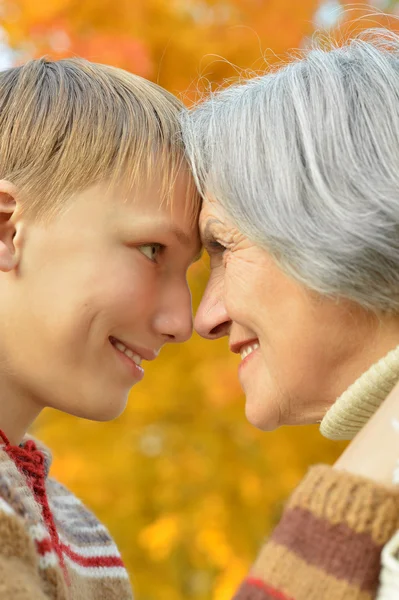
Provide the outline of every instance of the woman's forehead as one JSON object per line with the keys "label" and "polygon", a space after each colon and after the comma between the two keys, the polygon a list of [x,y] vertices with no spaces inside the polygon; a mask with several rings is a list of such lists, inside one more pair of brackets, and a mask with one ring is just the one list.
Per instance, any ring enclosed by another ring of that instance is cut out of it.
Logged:
{"label": "woman's forehead", "polygon": [[201,229],[206,226],[210,227],[209,226],[217,224],[226,226],[227,227],[231,227],[232,225],[225,210],[220,202],[212,196],[209,196],[204,199],[201,209],[200,216],[200,225]]}

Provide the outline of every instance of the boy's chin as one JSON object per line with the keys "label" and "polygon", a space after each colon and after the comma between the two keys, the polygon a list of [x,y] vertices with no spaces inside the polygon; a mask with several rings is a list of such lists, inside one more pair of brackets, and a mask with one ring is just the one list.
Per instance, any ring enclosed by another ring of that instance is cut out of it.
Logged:
{"label": "boy's chin", "polygon": [[94,402],[81,403],[81,405],[70,411],[66,410],[63,412],[68,412],[74,416],[92,421],[103,422],[111,421],[119,417],[124,411],[127,405],[128,395],[127,395],[122,398],[99,398]]}

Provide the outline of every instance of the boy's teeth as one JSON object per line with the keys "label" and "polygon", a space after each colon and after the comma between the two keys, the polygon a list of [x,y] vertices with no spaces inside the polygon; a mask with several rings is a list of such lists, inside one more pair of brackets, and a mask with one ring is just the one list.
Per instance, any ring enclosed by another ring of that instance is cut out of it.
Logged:
{"label": "boy's teeth", "polygon": [[114,343],[114,345],[119,351],[124,352],[126,351],[126,347],[120,342],[118,341]]}
{"label": "boy's teeth", "polygon": [[139,366],[141,365],[142,358],[138,355],[134,353],[131,349],[127,348],[124,344],[119,341],[115,341],[113,345],[120,351],[122,352],[132,360]]}
{"label": "boy's teeth", "polygon": [[129,349],[126,349],[125,352],[126,355],[131,359],[138,365],[142,364],[141,363],[141,357],[138,355],[134,353]]}

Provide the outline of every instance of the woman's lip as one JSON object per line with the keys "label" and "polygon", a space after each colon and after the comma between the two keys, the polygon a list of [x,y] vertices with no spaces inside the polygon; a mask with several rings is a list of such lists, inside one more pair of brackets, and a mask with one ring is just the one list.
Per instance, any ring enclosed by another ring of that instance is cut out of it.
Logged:
{"label": "woman's lip", "polygon": [[233,343],[230,344],[230,348],[231,352],[238,354],[240,353],[242,347],[256,343],[260,343],[258,338],[249,338],[251,339],[246,339]]}
{"label": "woman's lip", "polygon": [[135,381],[139,381],[143,379],[144,375],[144,369],[138,365],[123,352],[119,350],[111,343],[111,345],[117,354],[124,365],[129,371],[129,372],[133,377]]}
{"label": "woman's lip", "polygon": [[245,357],[241,362],[238,368],[239,371],[241,371],[248,363],[253,356],[254,355],[256,355],[260,349],[260,347],[258,347]]}

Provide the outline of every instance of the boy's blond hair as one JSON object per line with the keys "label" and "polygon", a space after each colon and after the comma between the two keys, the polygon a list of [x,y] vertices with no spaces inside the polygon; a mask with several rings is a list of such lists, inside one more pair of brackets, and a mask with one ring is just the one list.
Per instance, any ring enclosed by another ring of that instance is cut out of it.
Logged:
{"label": "boy's blond hair", "polygon": [[[178,118],[183,106],[174,96],[154,83],[114,67],[92,63],[82,59],[68,59],[53,61],[43,58],[0,72],[0,178],[9,180],[20,190],[24,212],[37,219],[48,218],[64,205],[66,199],[98,182],[122,183],[129,188],[146,182],[154,175],[162,175],[160,197],[167,197],[179,168],[186,168]],[[186,201],[194,204],[197,213],[199,200],[192,185]]]}

